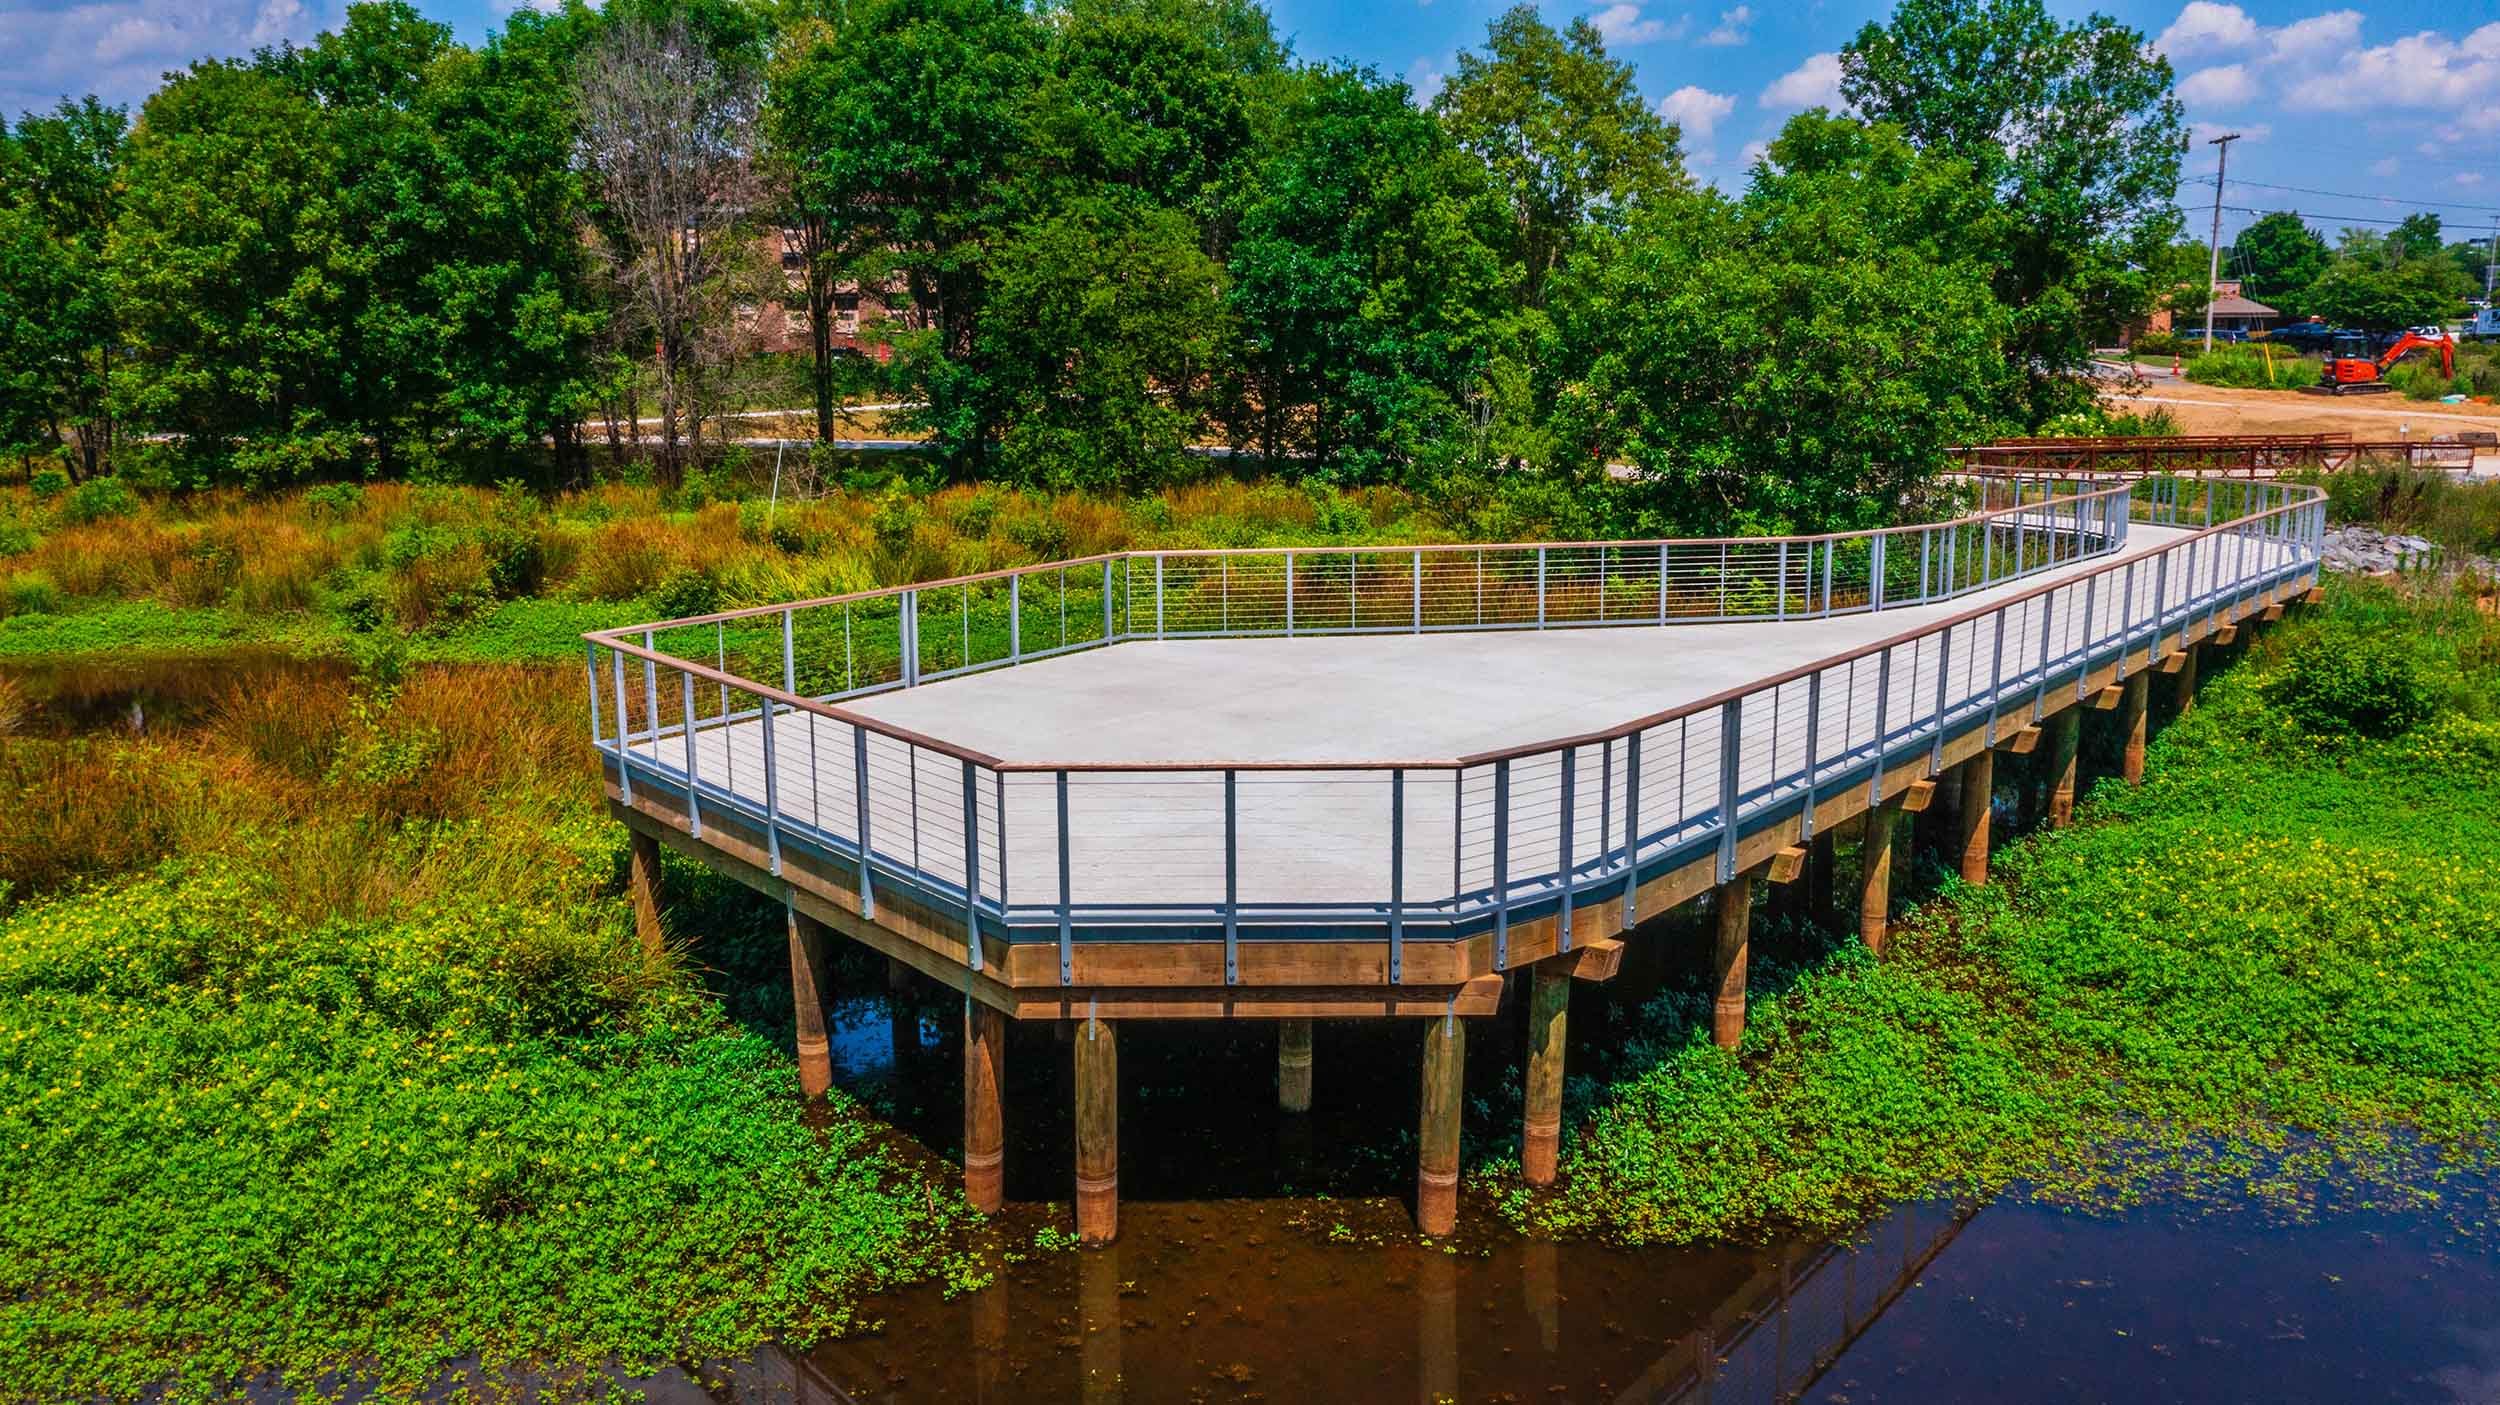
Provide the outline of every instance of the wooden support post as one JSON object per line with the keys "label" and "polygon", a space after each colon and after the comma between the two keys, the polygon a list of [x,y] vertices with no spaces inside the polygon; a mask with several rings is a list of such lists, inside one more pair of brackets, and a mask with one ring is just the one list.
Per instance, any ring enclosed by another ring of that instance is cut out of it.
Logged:
{"label": "wooden support post", "polygon": [[633,828],[629,833],[629,886],[640,948],[646,961],[657,962],[665,957],[665,941],[661,924],[659,902],[660,850],[657,837]]}
{"label": "wooden support post", "polygon": [[826,958],[826,933],[822,925],[791,906],[787,908],[787,937],[795,1020],[795,1044],[802,1094],[810,1100],[822,1096],[831,1085],[829,1045],[824,1016],[820,979]]}
{"label": "wooden support post", "polygon": [[1807,921],[1820,928],[1835,921],[1836,859],[1836,837],[1831,830],[1820,830],[1810,845],[1807,884],[1808,892]]}
{"label": "wooden support post", "polygon": [[1528,1043],[1524,1090],[1522,1161],[1524,1179],[1533,1186],[1551,1185],[1555,1175],[1561,1116],[1568,1006],[1571,981],[1566,962],[1550,959],[1532,966],[1528,1022]]}
{"label": "wooden support post", "polygon": [[1962,805],[1957,817],[1960,878],[1967,884],[1980,887],[1986,883],[1988,874],[1994,780],[1994,750],[1982,749],[1962,764]]}
{"label": "wooden support post", "polygon": [[1867,812],[1861,854],[1862,859],[1859,928],[1862,940],[1870,952],[1881,955],[1889,931],[1889,901],[1893,863],[1893,844],[1896,824],[1902,812],[1897,803],[1882,803]]}
{"label": "wooden support post", "polygon": [[1430,1402],[1457,1401],[1462,1389],[1460,1369],[1460,1321],[1457,1262],[1454,1255],[1425,1246],[1419,1253],[1416,1296],[1418,1316],[1418,1364],[1417,1399]]}
{"label": "wooden support post", "polygon": [[1462,1099],[1465,1031],[1453,1014],[1431,1018],[1425,1025],[1419,1129],[1417,1214],[1420,1229],[1428,1236],[1446,1236],[1455,1229],[1459,1167],[1459,1123]]}
{"label": "wooden support post", "polygon": [[2129,676],[2124,685],[2121,707],[2125,738],[2122,760],[2122,776],[2129,785],[2140,784],[2143,778],[2147,732],[2147,707],[2148,687],[2146,675],[2141,671]]}
{"label": "wooden support post", "polygon": [[1717,978],[1713,1028],[1714,1042],[1721,1048],[1734,1050],[1741,1041],[1746,1009],[1746,977],[1753,875],[1745,872],[1718,886],[1715,893],[1716,919],[1715,968]]}
{"label": "wooden support post", "polygon": [[2176,696],[2180,715],[2184,716],[2194,708],[2198,685],[2199,645],[2192,643],[2183,645],[2179,652],[2179,666],[2176,677]]}
{"label": "wooden support post", "polygon": [[1078,1237],[1084,1242],[1107,1243],[1116,1237],[1118,1216],[1117,1133],[1118,1082],[1115,1023],[1089,1017],[1076,1032],[1074,1043],[1076,1126],[1075,1196]]}
{"label": "wooden support post", "polygon": [[886,965],[886,984],[890,994],[901,995],[909,991],[912,972],[909,966],[898,958],[888,957]]}
{"label": "wooden support post", "polygon": [[978,1214],[997,1213],[1003,1202],[1003,1066],[1007,1018],[1002,1011],[966,997],[964,1059],[964,1175],[967,1200]]}
{"label": "wooden support post", "polygon": [[2047,818],[2051,829],[2063,828],[2071,824],[2076,794],[2080,731],[2080,709],[2071,707],[2053,716],[2050,723],[2050,792]]}
{"label": "wooden support post", "polygon": [[1311,1108],[1313,1090],[1313,1025],[1310,1019],[1286,1019],[1279,1022],[1278,1076],[1279,1108],[1287,1114],[1306,1114]]}

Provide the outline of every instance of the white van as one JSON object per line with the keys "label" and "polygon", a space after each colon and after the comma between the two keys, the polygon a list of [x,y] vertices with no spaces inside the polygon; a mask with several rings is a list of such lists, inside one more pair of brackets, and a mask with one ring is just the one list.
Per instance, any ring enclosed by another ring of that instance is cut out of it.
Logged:
{"label": "white van", "polygon": [[2487,306],[2475,310],[2473,317],[2464,327],[2461,336],[2476,339],[2500,339],[2500,307]]}

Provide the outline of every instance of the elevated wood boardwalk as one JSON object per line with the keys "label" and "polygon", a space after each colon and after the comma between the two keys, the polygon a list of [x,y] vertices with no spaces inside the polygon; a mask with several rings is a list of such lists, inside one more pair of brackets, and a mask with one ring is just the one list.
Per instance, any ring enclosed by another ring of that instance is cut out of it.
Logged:
{"label": "elevated wood boardwalk", "polygon": [[[1533,966],[1538,983],[1610,977],[1637,923],[1705,893],[1741,909],[1755,876],[1790,877],[1806,845],[1840,825],[1920,806],[1934,780],[2054,734],[2070,774],[2075,708],[2122,706],[2140,739],[2145,673],[2192,666],[2192,649],[2312,588],[2324,518],[2316,490],[2275,483],[2156,478],[2114,483],[2014,480],[1977,516],[1904,532],[1743,543],[1622,543],[1284,554],[1150,553],[724,616],[591,635],[591,709],[615,812],[637,832],[640,874],[665,842],[789,902],[797,970],[820,923],[965,991],[970,1019],[1081,1019],[1096,1042],[1123,1018],[1439,1016],[1444,1038],[1501,1002],[1505,973]],[[1742,1024],[1742,921],[1720,938],[1726,1035]],[[1880,940],[1884,894],[1866,896],[1870,940]],[[1985,806],[1972,844],[1985,874]]]}

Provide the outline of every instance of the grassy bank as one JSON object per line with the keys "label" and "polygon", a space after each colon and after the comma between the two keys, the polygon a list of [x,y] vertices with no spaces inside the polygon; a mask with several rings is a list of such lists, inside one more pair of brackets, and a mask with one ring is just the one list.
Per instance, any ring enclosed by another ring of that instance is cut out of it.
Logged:
{"label": "grassy bank", "polygon": [[142,499],[109,480],[46,496],[23,489],[0,491],[0,657],[71,655],[118,647],[170,652],[270,643],[311,652],[343,652],[372,635],[399,637],[416,659],[505,662],[574,659],[582,630],[637,619],[812,597],[1134,547],[1246,546],[1503,536],[1593,525],[1522,508],[1512,499],[1429,509],[1395,489],[1344,490],[1219,479],[1134,500],[979,488],[834,494],[806,502],[773,501],[767,485],[733,474],[701,477],[677,493],[621,484],[561,495],[403,484],[333,485],[275,497],[222,493]]}
{"label": "grassy bank", "polygon": [[1946,1189],[1985,1194],[2021,1180],[2054,1197],[2122,1201],[2155,1182],[2298,1200],[2330,1166],[2362,1181],[2401,1185],[2416,1139],[2455,1159],[2490,1155],[2500,1065],[2500,805],[2500,628],[2467,598],[2338,583],[2327,605],[2265,633],[2242,664],[2210,680],[2197,709],[2159,735],[2145,786],[2098,785],[2077,828],[2008,846],[1987,890],[1947,885],[1878,965],[1842,943],[1796,934],[1773,940],[1740,1057],[1709,1047],[1706,995],[1673,991],[1644,1010],[1629,1073],[1604,1087],[1580,1087],[1558,1190],[1508,1196],[1512,1214],[1526,1224],[1652,1242],[1747,1236],[1790,1225],[1839,1230],[1882,1202]]}
{"label": "grassy bank", "polygon": [[[577,743],[577,684],[569,670],[392,668],[386,663],[349,683],[335,670],[237,685],[193,726],[169,736],[0,737],[0,1051],[0,1398],[211,1398],[266,1371],[295,1385],[365,1381],[408,1394],[467,1359],[563,1371],[700,1358],[840,1327],[861,1292],[949,1270],[966,1222],[950,1179],[839,1094],[809,1107],[774,1031],[733,1023],[694,973],[729,959],[711,948],[655,963],[641,955],[619,884],[623,833],[600,817]],[[684,872],[689,907],[735,905]],[[761,931],[773,913],[731,913]]]}

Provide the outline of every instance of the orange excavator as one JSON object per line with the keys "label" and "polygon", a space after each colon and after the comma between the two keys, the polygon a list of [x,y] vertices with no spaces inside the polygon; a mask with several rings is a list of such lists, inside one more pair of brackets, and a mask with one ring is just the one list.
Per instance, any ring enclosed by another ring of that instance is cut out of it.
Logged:
{"label": "orange excavator", "polygon": [[2384,372],[2404,356],[2415,350],[2436,349],[2441,359],[2442,377],[2454,377],[2455,340],[2452,335],[2426,336],[2409,330],[2376,358],[2369,356],[2366,340],[2356,332],[2336,335],[2333,352],[2324,364],[2318,384],[2303,388],[2306,393],[2332,395],[2385,393],[2394,388],[2385,381]]}

